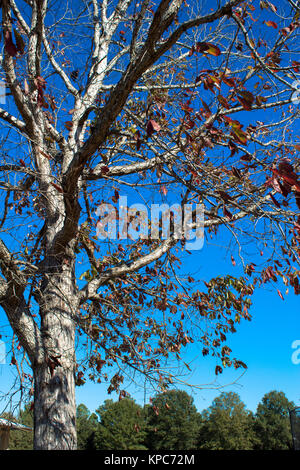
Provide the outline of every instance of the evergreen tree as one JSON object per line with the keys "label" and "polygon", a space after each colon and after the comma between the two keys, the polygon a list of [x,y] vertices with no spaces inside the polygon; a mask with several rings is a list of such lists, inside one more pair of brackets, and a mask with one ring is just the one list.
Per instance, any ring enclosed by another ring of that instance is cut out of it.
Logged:
{"label": "evergreen tree", "polygon": [[100,424],[95,435],[95,439],[96,449],[113,450],[141,450],[146,449],[144,443],[146,435],[146,423],[144,413],[142,407],[136,404],[134,400],[128,398],[124,398],[116,403],[111,400],[106,400],[103,405],[99,407],[96,411],[100,418]]}
{"label": "evergreen tree", "polygon": [[196,447],[200,416],[193,402],[193,398],[184,391],[176,390],[172,390],[167,392],[159,394],[153,399],[151,407],[147,407],[149,420],[148,426],[148,434],[147,441],[149,449],[158,450],[164,449],[167,450],[184,450],[195,449]]}
{"label": "evergreen tree", "polygon": [[202,416],[203,421],[199,435],[199,446],[201,449],[220,450],[248,450],[253,448],[254,437],[253,426],[253,416],[251,412],[246,409],[245,405],[240,399],[239,395],[233,392],[224,392],[216,398],[208,409],[203,411]]}
{"label": "evergreen tree", "polygon": [[76,416],[77,422],[77,434],[78,450],[95,450],[95,434],[99,425],[97,417],[95,413],[91,414],[87,407],[83,404],[79,404],[77,408],[77,412]]}
{"label": "evergreen tree", "polygon": [[294,403],[289,401],[282,391],[272,391],[266,394],[265,394],[257,408],[255,424],[255,429],[258,440],[256,448],[264,450],[277,450],[292,449],[292,439],[289,415],[289,410],[295,407]]}

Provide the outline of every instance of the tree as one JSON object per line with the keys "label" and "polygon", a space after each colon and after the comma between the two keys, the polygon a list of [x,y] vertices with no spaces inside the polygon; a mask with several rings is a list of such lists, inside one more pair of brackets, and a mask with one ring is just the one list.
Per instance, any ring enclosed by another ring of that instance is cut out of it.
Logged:
{"label": "tree", "polygon": [[144,443],[146,434],[146,423],[143,409],[130,398],[124,398],[117,402],[113,402],[113,400],[106,400],[103,405],[98,408],[97,412],[100,418],[100,424],[96,433],[95,439],[96,449],[107,450],[146,450]]}
{"label": "tree", "polygon": [[180,390],[171,390],[164,393],[161,393],[155,396],[152,401],[152,406],[148,407],[148,426],[149,428],[147,440],[148,446],[150,450],[187,450],[196,449],[197,438],[199,430],[199,421],[200,417],[193,402],[193,398],[184,391]]}
{"label": "tree", "polygon": [[[277,7],[269,2],[231,0],[203,6],[181,0],[144,0],[138,3],[129,0],[53,2],[46,0],[1,0],[3,40],[2,85],[7,89],[6,102],[0,110],[3,125],[1,142],[0,303],[12,330],[11,360],[20,376],[22,391],[26,383],[34,390],[34,449],[76,449],[76,421],[75,384],[83,384],[86,377],[109,381],[108,392],[121,391],[125,374],[143,374],[147,382],[163,390],[176,380],[164,363],[172,355],[178,360],[182,349],[195,340],[203,343],[203,355],[211,353],[218,358],[217,375],[227,366],[246,367],[226,346],[227,337],[242,318],[249,319],[250,298],[255,287],[281,278],[299,294],[299,163],[296,155],[300,148],[293,133],[297,109],[299,59],[296,47],[299,9],[295,1],[286,0]],[[227,232],[237,244],[245,271],[241,277],[218,277],[197,288],[193,277],[179,275],[180,250],[191,252],[191,231],[197,229],[196,245],[200,246],[203,224],[208,237]],[[169,228],[164,235],[163,227],[145,218],[145,206],[130,209],[121,191],[136,202],[177,202],[176,208],[160,208],[169,215]],[[242,247],[252,241],[257,252],[265,251],[260,265],[246,255]],[[33,372],[24,371],[24,355]],[[204,206],[205,221],[197,217]],[[84,347],[75,353],[75,344]]]}
{"label": "tree", "polygon": [[218,450],[252,450],[254,439],[252,413],[245,408],[245,404],[241,401],[239,395],[233,392],[224,392],[216,398],[215,398],[211,406],[202,413],[202,424],[199,435],[199,448],[203,449]]}
{"label": "tree", "polygon": [[256,413],[255,425],[255,429],[258,440],[257,448],[263,450],[283,450],[292,449],[292,439],[290,422],[289,417],[289,410],[294,408],[295,404],[289,401],[283,392],[273,391],[265,394],[261,401],[258,405]]}
{"label": "tree", "polygon": [[95,413],[91,414],[87,407],[83,404],[79,404],[77,408],[76,418],[77,434],[77,446],[79,450],[95,450],[95,434],[99,425],[98,419]]}

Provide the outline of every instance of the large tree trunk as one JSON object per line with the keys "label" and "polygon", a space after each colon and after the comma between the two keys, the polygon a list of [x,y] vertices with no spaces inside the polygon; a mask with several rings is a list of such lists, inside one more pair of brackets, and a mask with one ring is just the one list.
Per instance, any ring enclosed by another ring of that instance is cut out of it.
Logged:
{"label": "large tree trunk", "polygon": [[35,392],[34,411],[34,448],[37,450],[73,450],[77,448],[76,425],[76,412],[75,395],[74,368],[69,368],[57,367],[52,377],[49,377],[49,369],[47,365],[37,367],[34,371]]}
{"label": "large tree trunk", "polygon": [[76,449],[77,444],[76,433],[75,371],[75,336],[76,314],[78,308],[72,260],[64,258],[60,263],[56,262],[48,270],[41,288],[40,312],[41,318],[41,329],[43,340],[43,361],[33,365],[34,380],[34,449],[56,450],[63,450]]}

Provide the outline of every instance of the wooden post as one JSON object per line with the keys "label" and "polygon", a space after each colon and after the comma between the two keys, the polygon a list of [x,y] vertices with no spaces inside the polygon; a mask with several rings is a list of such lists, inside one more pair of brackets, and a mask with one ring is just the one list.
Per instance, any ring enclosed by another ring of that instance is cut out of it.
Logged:
{"label": "wooden post", "polygon": [[10,429],[8,428],[0,428],[0,450],[7,450],[9,446],[9,439]]}

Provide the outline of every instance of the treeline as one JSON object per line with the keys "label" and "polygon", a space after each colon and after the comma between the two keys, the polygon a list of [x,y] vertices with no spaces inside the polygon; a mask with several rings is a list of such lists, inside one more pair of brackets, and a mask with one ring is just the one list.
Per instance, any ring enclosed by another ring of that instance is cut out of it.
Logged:
{"label": "treeline", "polygon": [[[178,390],[172,390],[155,396],[150,403],[142,407],[132,399],[126,397],[119,401],[107,400],[97,409],[95,413],[91,413],[83,403],[77,407],[78,450],[200,450],[204,449],[215,450],[287,450],[292,448],[292,439],[289,418],[289,409],[294,408],[294,403],[289,401],[283,392],[272,391],[264,395],[255,413],[249,412],[237,393],[232,392],[222,393],[212,402],[211,406],[200,413],[195,406],[192,397],[184,391]],[[10,449],[32,449],[32,433],[14,431],[11,436]],[[32,426],[32,412],[29,408],[25,408],[18,417],[18,422]]]}

